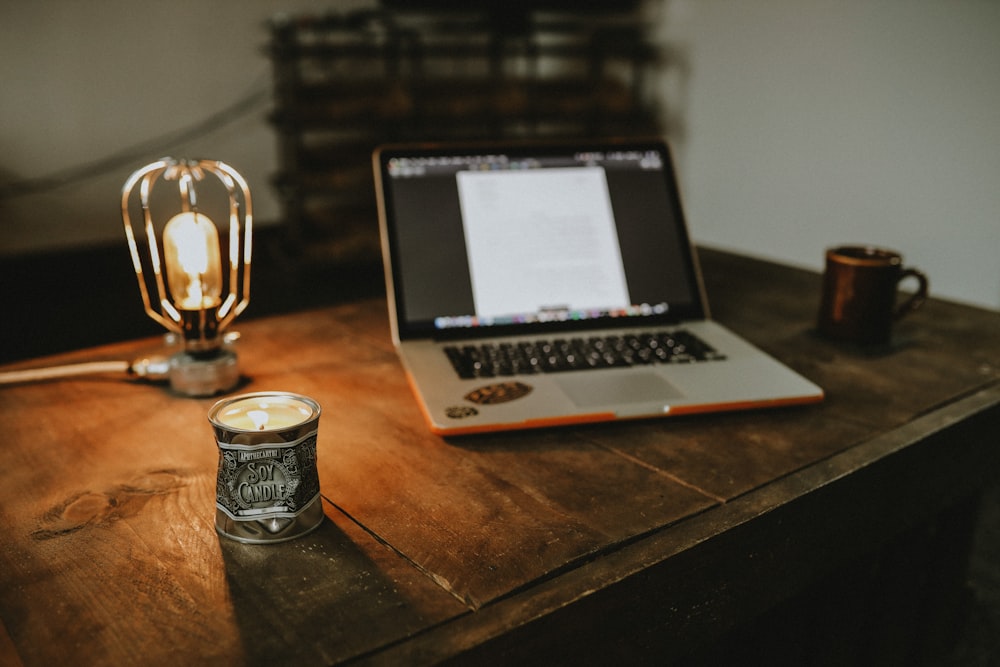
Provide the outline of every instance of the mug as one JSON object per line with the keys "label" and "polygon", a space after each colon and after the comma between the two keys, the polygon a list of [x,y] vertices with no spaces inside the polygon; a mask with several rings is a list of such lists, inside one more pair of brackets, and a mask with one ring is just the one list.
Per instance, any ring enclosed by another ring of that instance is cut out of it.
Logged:
{"label": "mug", "polygon": [[[866,345],[881,345],[889,342],[893,323],[921,306],[927,298],[929,281],[922,272],[914,268],[904,267],[902,257],[898,252],[871,246],[842,246],[827,250],[821,300],[817,323],[818,333],[830,339]],[[908,277],[917,280],[917,291],[901,304],[895,304],[899,283]]]}

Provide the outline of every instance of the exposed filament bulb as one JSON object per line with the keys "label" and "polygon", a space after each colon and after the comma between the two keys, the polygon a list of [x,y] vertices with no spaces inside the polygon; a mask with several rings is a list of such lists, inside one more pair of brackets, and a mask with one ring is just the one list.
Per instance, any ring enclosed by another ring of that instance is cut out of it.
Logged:
{"label": "exposed filament bulb", "polygon": [[164,260],[169,288],[175,304],[181,310],[201,310],[217,307],[221,301],[222,285],[222,274],[218,233],[215,224],[205,215],[193,212],[183,212],[170,219],[164,229]]}

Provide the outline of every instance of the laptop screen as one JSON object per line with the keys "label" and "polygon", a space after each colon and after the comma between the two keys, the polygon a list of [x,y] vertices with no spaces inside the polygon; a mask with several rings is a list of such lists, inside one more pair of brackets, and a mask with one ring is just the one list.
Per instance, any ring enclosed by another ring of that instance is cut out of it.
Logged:
{"label": "laptop screen", "polygon": [[611,143],[589,145],[544,145],[385,147],[376,152],[383,231],[400,338],[493,335],[533,330],[579,329],[607,323],[616,326],[674,321],[703,315],[696,276],[668,150],[662,143]]}

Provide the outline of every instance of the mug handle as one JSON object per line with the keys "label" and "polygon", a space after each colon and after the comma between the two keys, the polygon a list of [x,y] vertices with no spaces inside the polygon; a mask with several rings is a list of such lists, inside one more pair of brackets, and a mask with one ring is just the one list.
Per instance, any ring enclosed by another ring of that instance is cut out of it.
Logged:
{"label": "mug handle", "polygon": [[918,281],[918,289],[910,298],[896,308],[893,317],[897,320],[920,307],[926,300],[928,293],[929,281],[925,274],[916,269],[910,268],[906,268],[901,272],[897,281],[897,285],[907,278],[912,277]]}

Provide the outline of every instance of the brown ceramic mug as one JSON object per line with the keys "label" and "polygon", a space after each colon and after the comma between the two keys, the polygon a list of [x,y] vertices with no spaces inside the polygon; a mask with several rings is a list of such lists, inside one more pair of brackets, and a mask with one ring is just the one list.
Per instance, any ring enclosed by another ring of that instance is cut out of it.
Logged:
{"label": "brown ceramic mug", "polygon": [[[817,325],[819,333],[827,338],[868,345],[889,343],[892,323],[921,306],[927,297],[929,284],[926,276],[917,269],[904,267],[901,254],[890,250],[868,246],[843,246],[827,250],[822,292]],[[899,305],[895,304],[899,283],[907,278],[914,278],[918,283],[916,292]]]}

